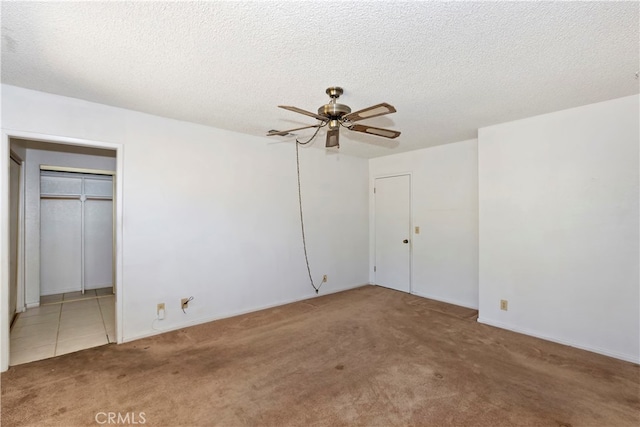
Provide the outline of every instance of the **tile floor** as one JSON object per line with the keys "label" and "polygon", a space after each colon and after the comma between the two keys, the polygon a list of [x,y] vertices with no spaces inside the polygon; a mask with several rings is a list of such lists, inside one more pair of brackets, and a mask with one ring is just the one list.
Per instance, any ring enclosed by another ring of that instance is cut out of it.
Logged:
{"label": "tile floor", "polygon": [[41,305],[19,314],[11,329],[10,336],[10,365],[16,365],[52,357],[110,343],[115,341],[115,300],[110,287],[96,290],[87,290],[83,296],[81,292],[75,292],[41,297]]}

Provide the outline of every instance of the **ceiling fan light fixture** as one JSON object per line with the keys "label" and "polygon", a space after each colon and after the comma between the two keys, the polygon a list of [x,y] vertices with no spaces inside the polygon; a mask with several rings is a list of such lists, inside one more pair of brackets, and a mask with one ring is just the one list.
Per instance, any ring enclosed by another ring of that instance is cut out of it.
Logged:
{"label": "ceiling fan light fixture", "polygon": [[339,130],[337,129],[333,130],[333,129],[327,131],[326,144],[326,148],[330,148],[334,147],[339,148]]}

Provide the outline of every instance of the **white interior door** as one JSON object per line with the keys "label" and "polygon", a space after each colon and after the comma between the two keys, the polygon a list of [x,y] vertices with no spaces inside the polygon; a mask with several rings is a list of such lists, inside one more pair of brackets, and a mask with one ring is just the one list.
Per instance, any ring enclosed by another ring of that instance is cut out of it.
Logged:
{"label": "white interior door", "polygon": [[391,177],[379,178],[375,179],[375,280],[376,284],[401,291],[410,292],[411,226],[410,187],[410,175],[405,175]]}

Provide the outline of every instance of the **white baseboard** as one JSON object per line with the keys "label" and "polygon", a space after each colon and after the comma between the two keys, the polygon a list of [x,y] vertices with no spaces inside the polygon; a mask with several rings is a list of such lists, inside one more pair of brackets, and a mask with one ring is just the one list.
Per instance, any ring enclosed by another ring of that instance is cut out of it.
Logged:
{"label": "white baseboard", "polygon": [[479,317],[477,322],[491,326],[512,331],[537,338],[576,348],[607,356],[618,359],[637,364],[640,364],[640,357],[636,356],[619,353],[596,347],[582,345],[574,342],[559,339],[542,334],[523,328],[518,328],[501,322]]}
{"label": "white baseboard", "polygon": [[479,306],[475,305],[476,306],[458,300],[446,298],[441,298],[443,297],[413,291],[412,294],[421,297],[438,301],[463,307],[477,310]]}
{"label": "white baseboard", "polygon": [[26,306],[27,309],[31,308],[35,308],[40,306],[40,303],[38,302],[34,302],[32,303],[27,303]]}
{"label": "white baseboard", "polygon": [[132,336],[130,337],[123,337],[122,343],[129,342],[181,329],[188,327],[211,322],[224,319],[238,316],[267,309],[302,301],[309,300],[323,296],[358,288],[369,285],[370,284],[359,284],[329,291],[304,297],[285,300],[275,303],[256,307],[229,314],[214,316],[209,316],[191,320],[180,324],[170,326],[165,329],[155,329],[151,332]]}

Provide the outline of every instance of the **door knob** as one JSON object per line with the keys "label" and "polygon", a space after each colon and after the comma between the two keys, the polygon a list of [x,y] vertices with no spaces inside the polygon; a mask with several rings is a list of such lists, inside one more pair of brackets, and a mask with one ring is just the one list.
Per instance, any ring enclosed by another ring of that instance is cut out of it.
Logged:
{"label": "door knob", "polygon": [[406,240],[403,240],[403,243],[407,244],[409,242],[408,239],[404,239]]}

